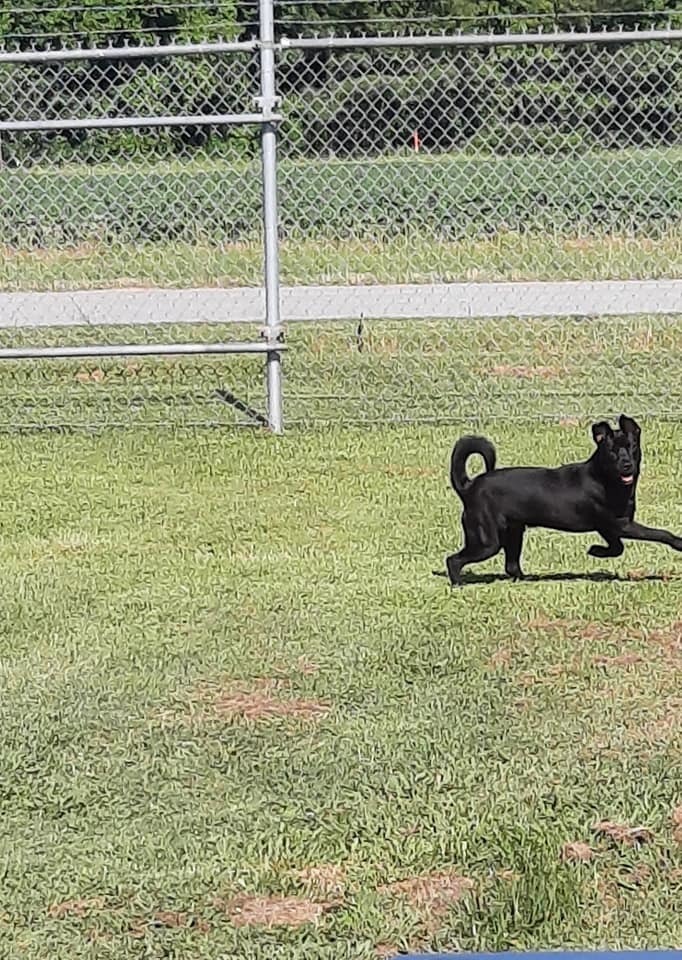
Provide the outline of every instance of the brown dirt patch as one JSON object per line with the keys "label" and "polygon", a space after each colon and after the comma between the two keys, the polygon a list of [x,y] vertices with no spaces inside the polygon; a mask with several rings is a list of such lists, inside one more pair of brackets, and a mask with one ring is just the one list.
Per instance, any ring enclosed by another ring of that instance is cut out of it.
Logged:
{"label": "brown dirt patch", "polygon": [[377,892],[404,899],[417,909],[432,914],[442,914],[474,888],[474,881],[453,871],[439,873],[423,875],[409,878],[379,887]]}
{"label": "brown dirt patch", "polygon": [[674,828],[673,831],[673,838],[676,843],[682,845],[682,805],[675,807],[672,813],[672,820]]}
{"label": "brown dirt patch", "polygon": [[241,681],[230,683],[223,689],[203,692],[202,699],[210,703],[214,713],[221,719],[240,719],[255,721],[282,718],[305,720],[317,720],[329,712],[330,704],[320,701],[289,697],[291,685],[284,680],[259,679],[251,681]]}
{"label": "brown dirt patch", "polygon": [[570,372],[567,368],[559,366],[498,365],[496,365],[484,371],[487,375],[496,377],[520,379],[540,379],[546,381],[557,379],[566,375]]}
{"label": "brown dirt patch", "polygon": [[614,633],[618,628],[611,625],[606,625],[602,623],[593,622],[580,623],[575,625],[581,639],[586,640],[596,640],[600,641],[612,637]]}
{"label": "brown dirt patch", "polygon": [[612,877],[601,877],[597,884],[597,891],[604,913],[600,918],[600,922],[606,922],[609,915],[618,910],[621,903],[620,891],[616,882]]}
{"label": "brown dirt patch", "polygon": [[221,905],[234,926],[257,926],[269,928],[276,927],[298,927],[318,921],[334,904],[327,902],[320,902],[298,897],[272,896],[251,896],[243,894]]}
{"label": "brown dirt patch", "polygon": [[[677,659],[682,656],[682,620],[677,620],[667,625],[649,630],[596,622],[551,619],[541,615],[525,623],[527,629],[540,631],[551,634],[570,635],[582,640],[592,642],[617,641],[621,643],[625,640],[658,646],[664,656]],[[594,665],[609,666],[629,666],[646,661],[642,655],[631,652],[626,652],[621,654],[611,656],[605,655],[597,656],[592,661]]]}
{"label": "brown dirt patch", "polygon": [[648,631],[646,636],[649,641],[657,644],[662,647],[665,653],[675,656],[682,653],[682,620],[678,620],[665,627]]}
{"label": "brown dirt patch", "polygon": [[601,655],[593,658],[592,663],[596,666],[610,667],[631,666],[643,662],[643,658],[639,655],[635,653],[625,653],[613,656]]}
{"label": "brown dirt patch", "polygon": [[489,668],[494,669],[498,669],[509,666],[512,661],[512,651],[508,648],[500,648],[492,654],[488,661]]}
{"label": "brown dirt patch", "polygon": [[394,335],[376,336],[370,334],[363,337],[363,349],[368,352],[379,355],[394,357],[400,354],[400,349],[401,345],[399,337]]}
{"label": "brown dirt patch", "polygon": [[399,950],[398,945],[384,943],[380,943],[375,946],[374,950],[375,956],[381,960],[389,960],[398,956]]}
{"label": "brown dirt patch", "polygon": [[610,821],[601,821],[594,825],[593,830],[598,836],[606,838],[618,844],[634,847],[653,841],[654,837],[653,832],[648,828],[644,826],[638,826],[632,827]]}
{"label": "brown dirt patch", "polygon": [[48,910],[48,914],[53,918],[58,919],[64,919],[68,917],[73,917],[82,918],[92,911],[104,909],[105,901],[105,897],[96,897],[85,899],[75,899],[62,902],[51,905]]}
{"label": "brown dirt patch", "polygon": [[106,378],[104,371],[99,368],[91,370],[80,370],[75,374],[74,379],[81,383],[102,383]]}
{"label": "brown dirt patch", "polygon": [[630,338],[628,346],[630,351],[639,353],[642,352],[650,352],[656,345],[655,335],[651,329],[647,329]]}
{"label": "brown dirt patch", "polygon": [[[653,577],[652,571],[641,568],[636,568],[625,572],[625,576],[628,580],[635,581],[643,581]],[[656,570],[656,577],[665,582],[669,582],[679,578],[679,574],[672,570]]]}
{"label": "brown dirt patch", "polygon": [[169,911],[158,911],[148,918],[137,918],[132,922],[129,932],[132,937],[136,939],[144,938],[150,932],[155,930],[170,929],[194,930],[199,933],[205,934],[209,932],[211,928],[209,923],[204,919],[185,912]]}
{"label": "brown dirt patch", "polygon": [[562,245],[565,250],[578,250],[582,251],[586,250],[590,250],[595,246],[594,241],[588,238],[577,237],[573,238],[568,238],[562,241]]}
{"label": "brown dirt patch", "polygon": [[624,879],[630,884],[639,887],[645,886],[650,879],[652,874],[651,868],[645,864],[638,864],[627,872]]}
{"label": "brown dirt patch", "polygon": [[306,889],[323,897],[338,896],[343,894],[345,890],[345,871],[339,865],[331,864],[325,864],[314,866],[309,866],[294,872],[295,878],[301,882]]}
{"label": "brown dirt patch", "polygon": [[564,862],[585,863],[589,862],[593,859],[594,853],[590,846],[587,843],[578,841],[564,843],[561,852],[561,860]]}

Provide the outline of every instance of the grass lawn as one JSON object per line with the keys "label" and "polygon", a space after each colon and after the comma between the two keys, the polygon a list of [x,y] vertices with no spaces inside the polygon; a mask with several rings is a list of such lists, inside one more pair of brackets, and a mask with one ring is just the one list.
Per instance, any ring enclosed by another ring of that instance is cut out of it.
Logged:
{"label": "grass lawn", "polygon": [[[582,236],[557,233],[525,235],[509,231],[489,239],[440,240],[421,233],[417,227],[399,238],[334,240],[323,238],[282,241],[280,248],[281,285],[316,284],[437,283],[467,281],[669,279],[682,275],[682,232],[672,230],[658,238],[615,236]],[[261,285],[263,274],[263,249],[260,240],[220,244],[168,242],[133,244],[84,243],[36,250],[0,247],[0,290],[4,292],[132,287],[225,287]]]}
{"label": "grass lawn", "polygon": [[[679,174],[682,152],[676,148],[589,151],[575,154],[500,156],[464,152],[426,156],[387,156],[341,161],[332,159],[280,160],[279,173],[281,279],[284,284],[431,282],[479,280],[626,279],[679,277],[682,270],[682,231],[680,227]],[[0,182],[0,290],[39,290],[136,285],[260,285],[262,278],[260,163],[202,158],[168,161],[121,158],[116,162],[8,170]]]}
{"label": "grass lawn", "polygon": [[[283,362],[285,424],[370,422],[509,420],[581,421],[623,411],[634,415],[679,420],[682,407],[679,373],[682,350],[682,314],[672,316],[576,319],[562,318],[529,319],[386,321],[309,323],[290,323],[287,332],[287,350]],[[216,389],[226,389],[259,411],[264,412],[263,359],[252,357],[206,358],[182,357],[164,360],[116,359],[74,361],[6,362],[0,371],[0,430],[22,427],[64,427],[171,424],[178,426],[234,424],[235,410],[216,396]],[[147,342],[157,339],[182,340],[259,339],[257,325],[157,325],[147,327],[85,327],[0,330],[0,345]]]}
{"label": "grass lawn", "polygon": [[[2,598],[0,731],[3,891],[0,948],[2,956],[73,960],[80,958],[373,958],[407,946],[445,949],[676,946],[682,942],[682,830],[682,701],[680,697],[682,556],[657,546],[629,544],[620,560],[596,561],[585,554],[591,538],[536,532],[529,535],[524,566],[538,578],[516,585],[489,576],[502,570],[501,557],[480,566],[459,593],[433,574],[459,542],[459,504],[446,482],[449,451],[460,427],[295,430],[282,440],[244,431],[126,431],[95,436],[2,436]],[[644,422],[645,471],[638,500],[641,520],[682,530],[680,425]],[[489,426],[502,462],[552,463],[585,455],[590,445],[583,427],[507,426]]]}

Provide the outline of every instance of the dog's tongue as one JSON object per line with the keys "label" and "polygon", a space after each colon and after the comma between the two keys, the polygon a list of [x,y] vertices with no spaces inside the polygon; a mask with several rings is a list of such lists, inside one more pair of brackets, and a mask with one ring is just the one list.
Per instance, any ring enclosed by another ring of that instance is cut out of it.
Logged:
{"label": "dog's tongue", "polygon": [[634,478],[631,474],[631,476],[625,476],[621,477],[621,480],[623,484],[629,485],[633,483]]}

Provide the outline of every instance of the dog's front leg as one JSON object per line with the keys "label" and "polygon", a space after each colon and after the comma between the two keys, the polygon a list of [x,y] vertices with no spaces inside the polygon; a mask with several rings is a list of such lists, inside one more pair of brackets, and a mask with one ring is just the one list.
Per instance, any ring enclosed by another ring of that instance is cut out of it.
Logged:
{"label": "dog's front leg", "polygon": [[682,537],[677,536],[667,530],[649,527],[632,520],[622,520],[618,526],[618,532],[619,536],[629,539],[662,543],[678,551],[682,551]]}
{"label": "dog's front leg", "polygon": [[624,551],[624,545],[619,536],[610,531],[599,530],[598,532],[607,542],[606,546],[596,544],[591,546],[588,550],[588,555],[599,558],[618,557],[622,555]]}

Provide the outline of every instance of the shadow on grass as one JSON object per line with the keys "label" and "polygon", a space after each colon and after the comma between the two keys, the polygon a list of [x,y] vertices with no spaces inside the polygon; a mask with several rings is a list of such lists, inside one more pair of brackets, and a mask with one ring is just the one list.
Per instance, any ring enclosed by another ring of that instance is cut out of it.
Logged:
{"label": "shadow on grass", "polygon": [[[605,582],[617,582],[634,584],[644,582],[669,582],[671,577],[656,574],[634,577],[621,576],[616,573],[597,571],[595,572],[564,572],[548,574],[529,574],[524,576],[522,580],[512,581],[510,577],[503,573],[478,574],[465,572],[462,573],[462,586],[488,584],[499,582],[514,582],[520,584],[527,583],[583,581],[600,583]],[[447,579],[448,575],[446,570],[432,570],[433,575]]]}

